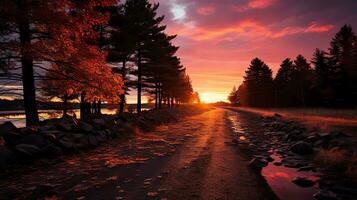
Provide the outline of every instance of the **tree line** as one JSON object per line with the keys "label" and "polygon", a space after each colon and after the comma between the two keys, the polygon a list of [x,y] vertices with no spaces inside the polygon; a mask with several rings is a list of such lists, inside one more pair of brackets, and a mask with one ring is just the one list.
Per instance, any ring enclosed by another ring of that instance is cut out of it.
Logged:
{"label": "tree line", "polygon": [[287,58],[282,62],[275,78],[273,78],[272,71],[261,59],[257,58],[253,59],[245,74],[243,83],[237,88],[234,87],[229,95],[228,100],[233,104],[238,104],[243,106],[260,107],[357,107],[357,37],[350,25],[344,25],[334,37],[330,43],[330,46],[327,51],[316,49],[310,63],[303,55],[298,55],[294,60]]}
{"label": "tree line", "polygon": [[171,107],[175,104],[188,102],[192,101],[193,91],[190,79],[185,69],[176,53],[179,48],[171,43],[176,36],[165,34],[166,26],[161,24],[165,16],[158,16],[157,12],[159,4],[153,4],[146,0],[128,0],[121,4],[118,0],[12,0],[0,0],[0,95],[21,96],[24,100],[24,104],[27,125],[37,125],[39,121],[36,101],[40,98],[62,100],[65,105],[71,100],[80,100],[81,117],[85,117],[92,113],[100,113],[101,102],[119,103],[119,112],[123,113],[128,92],[134,88],[137,92],[137,112],[141,112],[142,97],[143,93],[149,96],[151,101],[155,102],[155,108],[160,108],[164,105]]}

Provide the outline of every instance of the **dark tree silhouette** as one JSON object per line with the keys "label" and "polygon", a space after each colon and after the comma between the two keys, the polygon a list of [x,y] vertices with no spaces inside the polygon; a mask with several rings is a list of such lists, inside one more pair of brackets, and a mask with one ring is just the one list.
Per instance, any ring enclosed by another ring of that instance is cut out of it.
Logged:
{"label": "dark tree silhouette", "polygon": [[293,96],[292,89],[291,91],[294,69],[293,62],[290,58],[286,58],[281,64],[276,76],[274,80],[274,106],[283,106],[283,107],[287,106],[291,106],[293,101],[292,96]]}
{"label": "dark tree silhouette", "polygon": [[250,65],[244,77],[244,83],[247,88],[247,98],[249,106],[256,107],[267,107],[272,106],[272,92],[273,86],[272,71],[263,61],[258,58],[252,60]]}
{"label": "dark tree silhouette", "polygon": [[238,95],[237,93],[238,91],[235,86],[234,86],[228,97],[228,101],[229,100],[231,104],[236,105],[238,104]]}
{"label": "dark tree silhouette", "polygon": [[306,58],[301,55],[298,55],[294,61],[294,69],[292,77],[292,87],[291,89],[295,92],[294,95],[297,102],[296,102],[298,106],[303,106],[303,107],[307,106],[309,96],[310,88],[312,81],[312,69]]}
{"label": "dark tree silhouette", "polygon": [[137,75],[138,79],[137,84],[137,112],[141,112],[141,106],[142,84],[142,64],[147,59],[143,57],[143,55],[149,42],[158,34],[165,30],[166,26],[161,26],[160,24],[164,18],[163,16],[157,17],[157,10],[160,4],[152,4],[147,0],[127,0],[124,4],[124,14],[127,19],[127,24],[134,41],[136,53],[137,63]]}
{"label": "dark tree silhouette", "polygon": [[133,84],[130,79],[130,75],[133,71],[128,67],[128,63],[132,61],[132,57],[135,52],[135,38],[131,31],[130,22],[128,16],[127,17],[123,5],[112,8],[111,17],[109,21],[110,32],[110,36],[107,42],[108,46],[108,52],[107,61],[115,64],[113,71],[120,74],[125,84],[124,89],[125,92],[120,96],[119,113],[123,113],[126,102],[126,96],[130,90]]}
{"label": "dark tree silhouette", "polygon": [[356,69],[357,71],[356,58],[356,50],[357,46],[356,42],[357,40],[351,26],[345,24],[335,36],[332,40],[329,50],[330,60],[330,64],[333,69],[333,76],[334,90],[336,94],[335,99],[335,106],[349,106],[356,105],[357,99],[357,76]]}
{"label": "dark tree silhouette", "polygon": [[314,100],[313,104],[316,105],[320,104],[324,106],[332,106],[333,104],[334,94],[335,96],[333,89],[333,78],[334,76],[332,67],[329,64],[327,53],[319,49],[316,49],[313,55],[312,61],[311,61],[314,67],[314,83],[312,86],[312,92],[314,99]]}

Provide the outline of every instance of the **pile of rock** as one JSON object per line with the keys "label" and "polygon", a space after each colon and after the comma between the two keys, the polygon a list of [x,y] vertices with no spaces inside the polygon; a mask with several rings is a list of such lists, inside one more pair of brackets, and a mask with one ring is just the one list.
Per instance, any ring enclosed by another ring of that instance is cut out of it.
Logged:
{"label": "pile of rock", "polygon": [[95,147],[104,142],[110,139],[119,137],[121,135],[126,131],[125,127],[120,120],[107,119],[103,118],[97,119],[93,119],[86,121],[80,121],[74,118],[66,116],[66,117],[59,119],[54,119],[43,121],[40,126],[36,127],[20,128],[22,129],[16,128],[10,121],[0,125],[0,133],[4,141],[4,145],[0,145],[0,167],[3,168],[12,163],[18,163],[40,157],[55,157],[67,153],[75,152],[84,149]]}

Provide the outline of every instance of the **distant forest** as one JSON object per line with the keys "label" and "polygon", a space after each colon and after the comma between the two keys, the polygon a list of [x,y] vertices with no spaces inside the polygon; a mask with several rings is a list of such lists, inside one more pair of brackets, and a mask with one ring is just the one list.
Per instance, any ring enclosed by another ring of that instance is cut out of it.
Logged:
{"label": "distant forest", "polygon": [[244,81],[238,88],[234,87],[228,98],[231,103],[237,105],[255,107],[357,107],[357,38],[350,25],[345,25],[340,30],[333,38],[327,51],[316,49],[310,63],[303,55],[298,55],[294,60],[287,58],[282,62],[275,78],[273,78],[271,69],[260,58],[254,58],[245,73]]}

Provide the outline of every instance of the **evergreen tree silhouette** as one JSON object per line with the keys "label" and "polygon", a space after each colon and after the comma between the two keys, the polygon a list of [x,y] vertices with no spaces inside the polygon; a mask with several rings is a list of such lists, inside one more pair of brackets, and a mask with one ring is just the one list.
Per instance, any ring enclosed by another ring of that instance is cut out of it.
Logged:
{"label": "evergreen tree silhouette", "polygon": [[357,97],[357,90],[356,81],[357,77],[356,68],[357,68],[356,61],[356,37],[350,25],[344,25],[331,41],[329,51],[330,58],[329,61],[330,65],[333,67],[333,71],[334,75],[333,80],[334,85],[333,86],[336,94],[335,99],[335,106],[349,106],[356,105]]}
{"label": "evergreen tree silhouette", "polygon": [[286,58],[281,64],[276,76],[274,80],[274,106],[283,106],[283,107],[292,105],[293,100],[292,98],[293,94],[292,89],[291,91],[294,69],[293,62],[290,58]]}
{"label": "evergreen tree silhouette", "polygon": [[143,57],[143,55],[149,42],[158,34],[165,30],[166,26],[161,26],[160,24],[164,18],[163,16],[157,17],[157,10],[160,4],[152,4],[147,0],[127,0],[124,4],[124,14],[127,20],[128,29],[134,41],[136,54],[137,64],[137,78],[138,76],[137,85],[137,113],[141,112],[141,106],[142,84],[142,64],[147,59]]}
{"label": "evergreen tree silhouette", "polygon": [[273,86],[272,71],[263,61],[258,58],[252,60],[250,65],[244,77],[244,83],[247,88],[247,98],[249,106],[256,107],[267,107],[272,106],[272,92]]}

